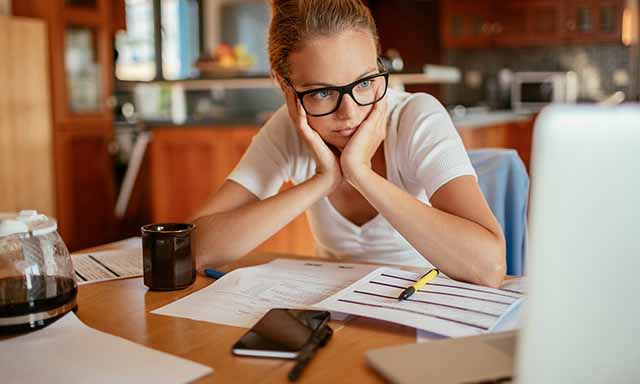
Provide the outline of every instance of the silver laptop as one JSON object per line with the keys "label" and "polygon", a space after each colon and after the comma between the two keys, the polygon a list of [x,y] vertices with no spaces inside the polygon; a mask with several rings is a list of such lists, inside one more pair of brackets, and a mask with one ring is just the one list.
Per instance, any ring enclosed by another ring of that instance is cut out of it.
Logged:
{"label": "silver laptop", "polygon": [[532,181],[526,263],[529,289],[523,328],[519,337],[516,332],[493,334],[371,350],[367,354],[368,363],[390,381],[400,383],[462,383],[506,381],[514,377],[518,383],[640,383],[640,104],[613,107],[579,106],[553,106],[542,112],[535,124],[532,156],[531,177]]}

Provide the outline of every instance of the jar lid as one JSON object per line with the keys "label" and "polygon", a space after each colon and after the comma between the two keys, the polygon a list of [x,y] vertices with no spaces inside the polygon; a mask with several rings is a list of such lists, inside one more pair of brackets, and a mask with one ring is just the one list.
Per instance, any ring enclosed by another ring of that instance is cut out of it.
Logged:
{"label": "jar lid", "polygon": [[34,210],[24,210],[18,213],[0,213],[0,237],[2,237],[22,233],[27,233],[31,232],[32,235],[37,236],[53,232],[57,230],[57,224],[55,220],[49,218],[45,215],[41,214]]}

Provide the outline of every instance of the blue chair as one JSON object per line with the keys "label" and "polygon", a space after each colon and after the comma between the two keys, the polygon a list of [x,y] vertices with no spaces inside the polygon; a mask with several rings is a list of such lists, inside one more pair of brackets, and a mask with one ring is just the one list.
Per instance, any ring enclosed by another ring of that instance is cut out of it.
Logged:
{"label": "blue chair", "polygon": [[492,211],[501,225],[506,241],[507,275],[522,275],[524,271],[526,228],[529,187],[529,177],[522,161],[515,150],[509,149],[490,148],[486,149],[469,150],[468,155],[477,174],[480,188]]}

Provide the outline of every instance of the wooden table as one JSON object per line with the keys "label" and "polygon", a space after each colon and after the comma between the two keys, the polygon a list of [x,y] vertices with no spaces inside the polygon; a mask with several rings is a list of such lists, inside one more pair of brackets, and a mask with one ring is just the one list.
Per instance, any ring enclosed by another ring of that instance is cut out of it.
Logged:
{"label": "wooden table", "polygon": [[[241,357],[231,355],[231,347],[248,329],[155,314],[149,312],[210,285],[213,280],[199,274],[194,284],[188,288],[180,291],[161,292],[148,290],[141,278],[135,278],[83,285],[79,287],[77,316],[88,326],[132,341],[146,346],[213,367],[214,373],[202,379],[196,383],[242,383],[287,382],[287,374],[294,365],[293,361],[277,359]],[[331,341],[319,351],[303,372],[299,381],[303,383],[350,383],[383,382],[382,378],[366,365],[365,353],[368,349],[415,342],[417,333],[414,328],[361,317],[353,317],[343,322],[332,321],[330,324],[334,331]],[[306,259],[310,257],[269,253],[253,253],[240,260],[220,269],[224,271],[264,263],[279,257]],[[124,243],[113,243],[108,245],[90,249],[93,251],[122,248]]]}

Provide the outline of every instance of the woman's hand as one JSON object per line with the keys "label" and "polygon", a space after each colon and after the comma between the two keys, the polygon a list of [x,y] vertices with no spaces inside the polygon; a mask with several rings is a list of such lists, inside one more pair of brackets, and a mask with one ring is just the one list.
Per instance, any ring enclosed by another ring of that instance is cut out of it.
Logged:
{"label": "woman's hand", "polygon": [[341,168],[346,179],[353,185],[355,176],[361,172],[371,169],[371,160],[375,153],[386,136],[387,108],[386,97],[373,105],[369,114],[350,139],[342,152],[340,159]]}
{"label": "woman's hand", "polygon": [[313,156],[316,164],[316,175],[327,181],[328,188],[327,194],[331,193],[342,181],[343,177],[337,155],[324,141],[318,133],[310,127],[307,120],[306,113],[297,97],[289,86],[281,82],[284,93],[288,111],[290,118]]}

